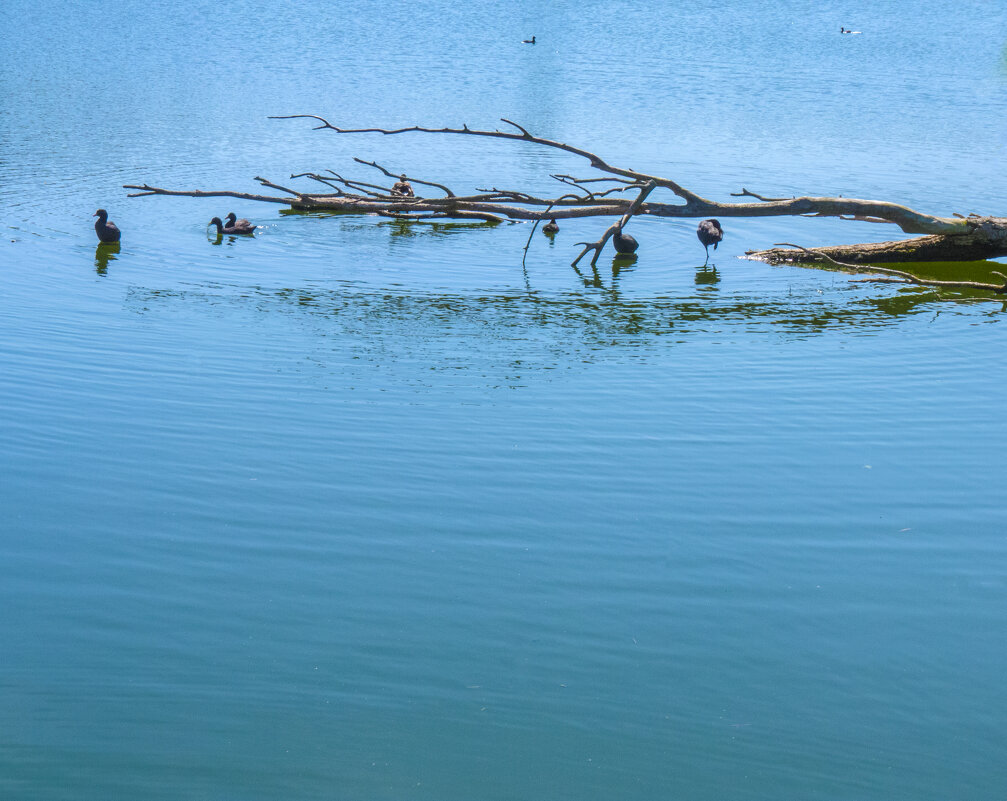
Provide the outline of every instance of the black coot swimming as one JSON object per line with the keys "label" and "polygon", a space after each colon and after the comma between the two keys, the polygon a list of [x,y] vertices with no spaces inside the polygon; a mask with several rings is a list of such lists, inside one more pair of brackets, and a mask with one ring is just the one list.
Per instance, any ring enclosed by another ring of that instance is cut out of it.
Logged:
{"label": "black coot swimming", "polygon": [[218,236],[223,234],[232,235],[250,235],[254,234],[254,226],[246,228],[238,228],[224,225],[219,217],[213,217],[209,224],[216,226]]}
{"label": "black coot swimming", "polygon": [[543,232],[550,235],[557,233],[560,229],[554,217],[550,222],[543,226]]}
{"label": "black coot swimming", "polygon": [[255,226],[246,219],[237,219],[235,213],[229,212],[224,221],[224,229],[233,229],[233,232],[246,233],[254,233]]}
{"label": "black coot swimming", "polygon": [[108,212],[103,209],[98,209],[93,216],[100,218],[95,223],[95,230],[101,243],[112,243],[119,242],[121,237],[121,230],[113,223],[107,222]]}

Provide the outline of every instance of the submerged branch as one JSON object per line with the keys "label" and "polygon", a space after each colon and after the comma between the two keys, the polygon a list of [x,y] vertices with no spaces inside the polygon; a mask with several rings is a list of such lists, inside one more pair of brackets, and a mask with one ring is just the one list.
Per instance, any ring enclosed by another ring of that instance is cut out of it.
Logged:
{"label": "submerged branch", "polygon": [[585,246],[582,251],[574,260],[570,266],[576,268],[578,263],[589,251],[594,250],[594,255],[591,261],[592,268],[595,265],[606,242],[617,232],[621,231],[635,213],[636,214],[649,194],[656,188],[655,182],[651,181],[642,188],[640,193],[620,220],[609,227],[598,241],[591,243],[577,243]]}
{"label": "submerged branch", "polygon": [[880,273],[894,278],[876,280],[890,282],[897,280],[903,283],[946,288],[968,288],[992,291],[998,294],[1007,294],[1007,276],[997,271],[990,271],[1005,280],[1002,284],[993,284],[984,282],[966,281],[952,281],[932,279],[925,279],[905,271],[874,265],[863,265],[841,262],[820,251],[816,251],[793,243],[780,242],[774,244],[798,249],[812,256],[820,256],[826,261],[838,267],[860,273]]}

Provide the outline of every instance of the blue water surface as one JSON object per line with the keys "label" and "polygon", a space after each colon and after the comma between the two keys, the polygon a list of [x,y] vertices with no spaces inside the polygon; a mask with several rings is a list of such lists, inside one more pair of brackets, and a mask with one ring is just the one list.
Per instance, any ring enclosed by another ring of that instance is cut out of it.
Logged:
{"label": "blue water surface", "polygon": [[[99,3],[5,1],[0,24],[0,797],[15,799],[683,799],[1003,799],[1007,546],[1003,303],[742,260],[744,251],[790,240],[809,246],[900,237],[886,225],[803,218],[725,219],[726,238],[705,267],[693,220],[633,219],[639,260],[572,271],[575,243],[599,237],[609,219],[567,220],[553,241],[536,232],[522,265],[530,225],[409,224],[374,217],[285,214],[285,206],[221,198],[127,197],[123,184],[262,192],[254,177],[308,187],[290,174],[329,169],[369,182],[382,179],[353,156],[468,192],[482,186],[556,194],[552,173],[592,174],[585,160],[542,147],[464,137],[340,135],[269,115],[314,113],[343,126],[499,126],[501,117],[724,201],[743,187],[768,195],[821,194],[893,200],[933,214],[1004,213],[1007,8],[998,2],[530,2]],[[205,221],[232,210],[260,226],[254,239],[208,237]],[[124,232],[118,252],[97,251],[91,214],[103,206]]]}

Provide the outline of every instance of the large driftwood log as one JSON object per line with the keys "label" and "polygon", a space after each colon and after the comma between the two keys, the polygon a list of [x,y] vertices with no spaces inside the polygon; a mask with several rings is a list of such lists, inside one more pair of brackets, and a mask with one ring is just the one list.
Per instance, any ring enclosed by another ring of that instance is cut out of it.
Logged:
{"label": "large driftwood log", "polygon": [[[199,197],[222,196],[288,205],[295,209],[344,211],[416,220],[451,218],[491,222],[598,216],[620,217],[596,243],[587,243],[573,265],[592,249],[595,262],[613,231],[626,225],[634,215],[675,218],[801,216],[830,217],[895,225],[907,234],[926,234],[915,239],[817,249],[750,251],[748,256],[774,263],[799,261],[810,264],[825,257],[852,263],[986,260],[1007,254],[1007,218],[965,216],[938,217],[890,202],[839,197],[767,197],[744,189],[732,196],[750,198],[755,202],[721,202],[707,199],[670,179],[616,166],[585,149],[534,135],[517,123],[504,119],[514,130],[480,130],[463,127],[339,128],[318,115],[283,115],[272,119],[311,119],[320,123],[314,128],[342,134],[430,134],[493,138],[545,146],[581,157],[606,177],[579,178],[565,174],[552,175],[567,191],[556,197],[540,197],[516,190],[479,189],[473,194],[460,194],[443,184],[408,176],[411,182],[437,190],[443,197],[402,197],[389,186],[349,179],[331,170],[290,176],[313,181],[325,187],[323,192],[301,191],[255,177],[261,185],[285,193],[279,196],[220,190],[171,190],[145,184],[125,185],[137,191],[129,196],[164,195]],[[355,158],[356,162],[380,171],[386,178],[397,178],[402,172],[389,170],[375,162]],[[683,202],[657,202],[650,196],[661,188],[669,191]]]}

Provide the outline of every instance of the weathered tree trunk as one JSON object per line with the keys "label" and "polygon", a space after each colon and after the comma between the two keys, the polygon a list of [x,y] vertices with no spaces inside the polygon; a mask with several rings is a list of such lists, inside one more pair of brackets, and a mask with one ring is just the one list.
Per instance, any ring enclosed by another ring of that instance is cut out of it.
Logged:
{"label": "weathered tree trunk", "polygon": [[[288,188],[258,177],[259,184],[282,191],[287,196],[269,196],[229,191],[171,190],[145,184],[125,186],[139,191],[131,195],[224,196],[289,205],[296,209],[335,210],[417,220],[451,218],[487,221],[556,219],[595,216],[620,217],[597,242],[586,244],[574,264],[593,249],[595,261],[614,230],[623,228],[634,215],[680,218],[785,217],[825,217],[896,225],[906,234],[926,234],[909,240],[835,246],[817,249],[748,251],[749,257],[773,263],[832,261],[849,265],[982,260],[1007,255],[1007,218],[969,216],[937,217],[891,202],[840,197],[766,197],[744,189],[733,196],[751,198],[754,202],[717,202],[701,196],[669,179],[615,166],[590,151],[533,135],[516,123],[503,119],[517,132],[463,128],[338,128],[320,116],[301,114],[276,119],[309,118],[321,123],[315,127],[340,134],[369,133],[393,135],[417,133],[484,137],[536,144],[582,157],[607,177],[578,178],[563,174],[550,176],[564,185],[567,193],[551,199],[513,190],[477,189],[476,194],[460,195],[440,183],[409,177],[410,182],[436,189],[443,197],[402,197],[390,187],[347,179],[332,171],[296,174],[290,178],[307,178],[325,186],[327,191],[316,193]],[[403,172],[357,158],[356,162],[375,169],[396,180]],[[655,202],[649,195],[665,189],[683,202]],[[620,195],[634,192],[635,198]]]}

